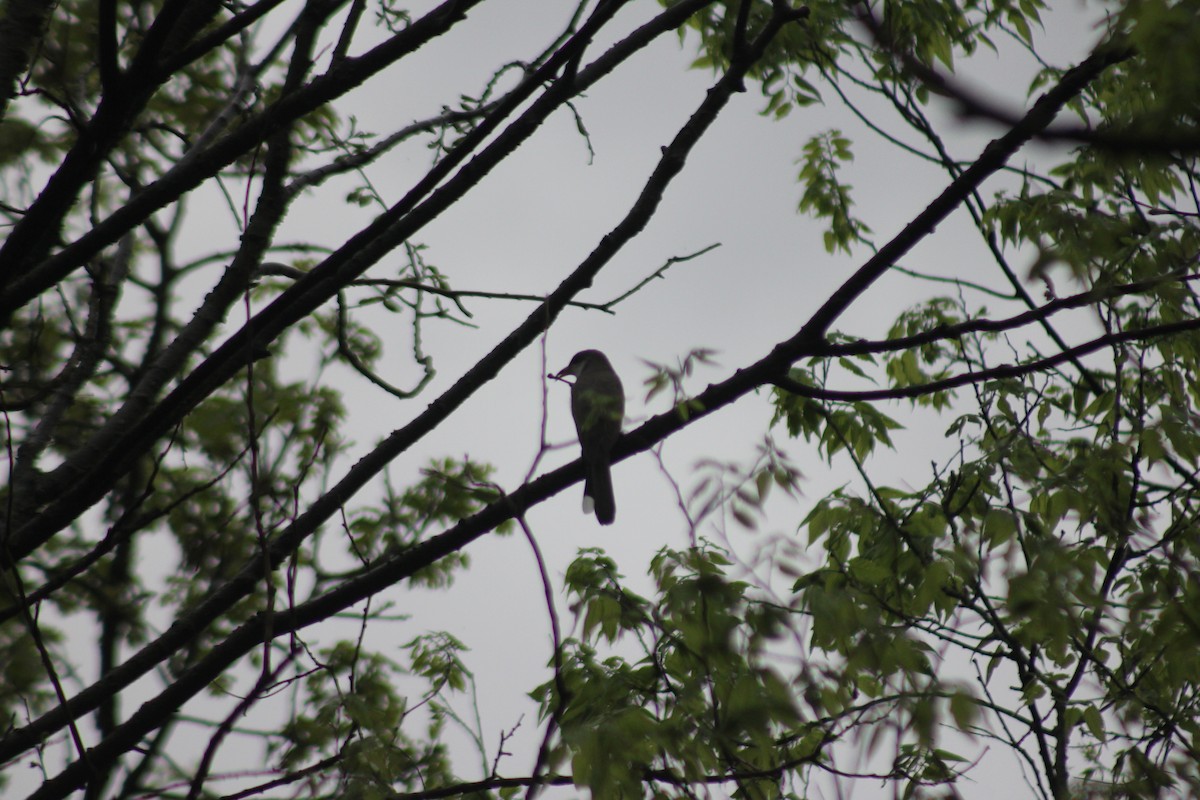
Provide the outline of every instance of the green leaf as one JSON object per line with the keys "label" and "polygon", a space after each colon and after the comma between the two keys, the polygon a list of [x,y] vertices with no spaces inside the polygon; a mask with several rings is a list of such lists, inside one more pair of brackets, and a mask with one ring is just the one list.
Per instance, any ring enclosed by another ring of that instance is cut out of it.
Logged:
{"label": "green leaf", "polygon": [[857,557],[848,561],[848,567],[850,574],[855,580],[867,585],[879,585],[884,583],[892,577],[890,570],[883,566],[867,558]]}
{"label": "green leaf", "polygon": [[1090,734],[1098,741],[1103,743],[1107,741],[1107,736],[1102,718],[1098,709],[1093,705],[1089,704],[1083,708],[1082,718]]}

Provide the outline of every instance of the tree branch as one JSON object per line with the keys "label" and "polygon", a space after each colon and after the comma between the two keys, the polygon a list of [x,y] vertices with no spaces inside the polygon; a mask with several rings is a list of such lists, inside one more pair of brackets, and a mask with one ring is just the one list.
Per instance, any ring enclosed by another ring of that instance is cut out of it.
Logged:
{"label": "tree branch", "polygon": [[867,401],[918,397],[990,380],[1012,378],[1044,371],[1101,349],[1125,342],[1146,340],[1200,329],[1200,319],[1192,319],[1140,329],[1125,330],[1104,335],[1056,354],[1023,364],[1008,364],[966,373],[930,383],[888,389],[857,391],[829,390],[805,384],[788,377],[779,378],[771,381],[776,386],[798,395],[816,399],[846,401]]}
{"label": "tree branch", "polygon": [[996,333],[1012,330],[1033,322],[1041,321],[1061,311],[1080,308],[1122,297],[1139,294],[1169,283],[1186,282],[1200,279],[1200,273],[1169,275],[1128,284],[1093,289],[1055,300],[1025,312],[999,320],[979,318],[953,325],[944,325],[913,335],[880,341],[861,340],[854,342],[828,344],[822,351],[822,355],[839,356],[902,351],[938,342],[958,339],[970,333]]}
{"label": "tree branch", "polygon": [[[350,58],[307,84],[304,88],[284,97],[212,145],[208,150],[170,170],[76,240],[36,265],[47,247],[48,230],[57,231],[65,203],[73,203],[82,178],[85,182],[99,162],[85,156],[82,143],[64,159],[64,163],[0,248],[0,265],[9,279],[0,292],[0,323],[5,324],[11,314],[65,277],[154,213],[203,183],[276,132],[360,84],[443,33],[466,17],[466,11],[483,0],[448,0],[392,38],[359,57]],[[123,117],[131,110],[132,100],[125,100],[102,116],[99,109],[89,128],[105,131],[107,136],[115,136],[120,125],[108,123],[108,116]],[[91,140],[86,131],[80,142]]]}
{"label": "tree branch", "polygon": [[1003,167],[1007,160],[1040,131],[1050,124],[1063,106],[1108,67],[1129,57],[1128,52],[1102,49],[1065,73],[1059,83],[1043,95],[1019,122],[1003,136],[991,142],[973,164],[962,172],[929,206],[863,265],[855,274],[833,293],[796,336],[781,346],[785,349],[805,348],[821,340],[835,320],[883,274],[973,193],[985,179]]}
{"label": "tree branch", "polygon": [[35,52],[39,47],[52,14],[58,3],[54,0],[8,0],[3,6],[3,17],[0,21],[0,123],[5,119],[9,103],[16,94],[19,80],[29,69]]}

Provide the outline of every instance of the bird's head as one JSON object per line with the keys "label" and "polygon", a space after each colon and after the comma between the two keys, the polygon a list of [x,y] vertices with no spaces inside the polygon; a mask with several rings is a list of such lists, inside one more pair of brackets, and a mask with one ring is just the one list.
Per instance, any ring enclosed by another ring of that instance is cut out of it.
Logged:
{"label": "bird's head", "polygon": [[560,379],[569,376],[580,377],[593,370],[604,369],[611,371],[612,368],[606,356],[600,351],[592,349],[580,351],[574,355],[567,367],[552,377]]}

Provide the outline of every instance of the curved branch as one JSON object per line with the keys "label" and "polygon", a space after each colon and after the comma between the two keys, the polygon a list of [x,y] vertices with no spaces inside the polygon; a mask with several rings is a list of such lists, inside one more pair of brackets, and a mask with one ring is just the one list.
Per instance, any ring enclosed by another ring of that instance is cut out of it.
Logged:
{"label": "curved branch", "polygon": [[957,339],[971,333],[996,333],[1012,330],[1033,322],[1041,321],[1061,311],[1078,308],[1143,292],[1168,283],[1183,282],[1200,279],[1200,273],[1170,275],[1127,284],[1090,290],[1053,301],[1014,316],[997,320],[978,318],[954,325],[942,325],[914,335],[881,341],[866,341],[832,344],[823,349],[822,354],[840,356],[895,352],[944,341]]}
{"label": "curved branch", "polygon": [[1200,330],[1200,319],[1191,319],[1174,323],[1107,334],[1050,356],[1022,364],[1008,364],[971,372],[924,384],[878,390],[852,391],[829,390],[805,384],[788,377],[778,378],[771,381],[775,386],[798,395],[817,399],[847,401],[864,401],[913,398],[990,380],[1012,378],[1043,371],[1113,345],[1133,341],[1139,341],[1191,331]]}
{"label": "curved branch", "polygon": [[420,394],[436,374],[432,358],[422,352],[420,334],[420,315],[414,316],[414,358],[423,368],[423,374],[414,387],[407,390],[395,386],[378,375],[358,356],[349,337],[348,329],[349,321],[344,293],[339,292],[337,296],[337,308],[336,336],[338,344],[338,351],[350,366],[369,381],[389,394],[401,400],[410,399]]}

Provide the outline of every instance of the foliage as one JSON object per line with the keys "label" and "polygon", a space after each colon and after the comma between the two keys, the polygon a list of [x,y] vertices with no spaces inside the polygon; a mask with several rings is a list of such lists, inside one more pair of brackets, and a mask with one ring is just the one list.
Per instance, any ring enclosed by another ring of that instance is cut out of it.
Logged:
{"label": "foliage", "polygon": [[[1041,798],[1200,794],[1200,411],[1200,301],[1193,287],[1200,244],[1200,11],[1192,1],[1126,0],[1094,14],[1096,46],[1075,64],[1040,53],[1050,7],[1034,0],[811,3],[711,0],[582,3],[543,49],[502,65],[436,112],[388,132],[367,132],[343,109],[349,93],[458,27],[484,0],[450,0],[424,13],[385,2],[8,2],[0,19],[0,178],[6,239],[0,247],[0,395],[7,455],[0,538],[0,779],[38,798],[211,795],[236,778],[236,796],[437,797],[587,787],[595,797],[799,797],[882,779],[906,796],[963,791],[999,752],[1013,760]],[[635,593],[613,554],[587,548],[564,573],[574,628],[564,637],[530,510],[581,477],[576,463],[508,488],[472,453],[399,464],[556,323],[566,305],[612,312],[650,279],[606,305],[575,299],[640,230],[732,96],[751,85],[772,123],[793,125],[823,103],[845,106],[863,125],[806,131],[797,140],[797,210],[821,224],[825,252],[862,262],[794,333],[699,392],[687,384],[720,362],[707,347],[649,367],[646,402],[663,408],[617,444],[616,459],[643,452],[756,392],[774,414],[750,467],[709,457],[676,488],[691,547],[662,547],[649,563],[650,590]],[[656,37],[677,35],[712,81],[616,227],[552,289],[535,295],[464,290],[417,237],[558,113],[589,135],[576,101]],[[482,731],[466,642],[422,626],[389,652],[374,647],[368,634],[412,621],[458,589],[473,543],[488,532],[521,529],[539,559],[552,629],[551,677],[533,690],[542,741],[531,770]],[[864,192],[904,193],[856,167],[867,140],[935,169],[946,190],[929,205],[900,209],[909,223],[887,242],[860,202]],[[529,314],[458,379],[437,385],[429,325],[481,337],[466,301],[530,304]],[[955,72],[981,52],[1038,63],[1028,96],[999,107]],[[907,257],[956,210],[978,239],[980,259],[949,276],[916,268]],[[884,276],[918,294],[866,339],[849,311]],[[385,395],[393,432],[360,450],[345,431],[356,392]],[[796,510],[805,479],[774,441],[787,435],[825,463],[837,486]],[[306,213],[325,214],[339,197],[355,233],[293,240],[280,233]],[[397,200],[385,197],[370,177],[397,153],[426,166]],[[965,156],[948,110],[991,126],[994,141]],[[639,6],[645,25],[627,33],[625,6]],[[196,213],[196,200],[227,212],[220,223]],[[898,478],[882,467],[886,455],[906,462]],[[1031,139],[1047,146],[1018,162]]]}

